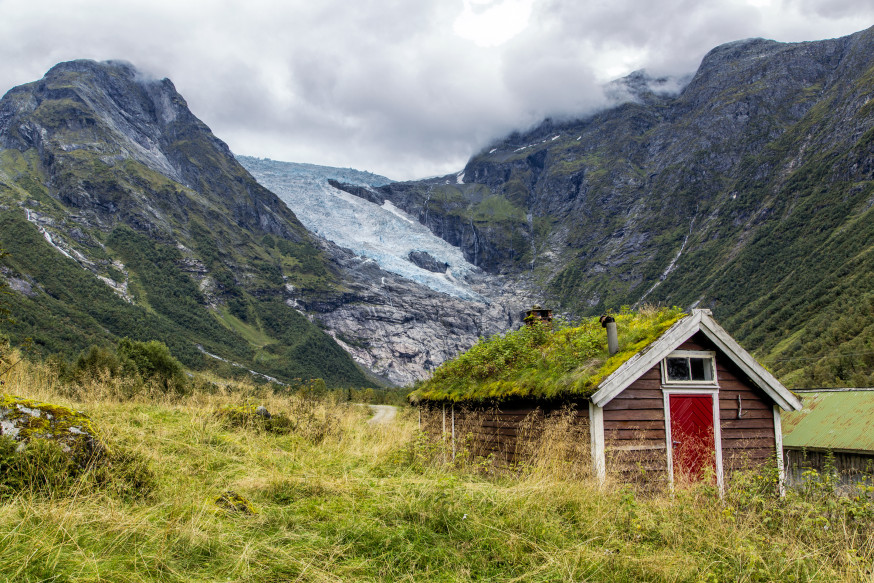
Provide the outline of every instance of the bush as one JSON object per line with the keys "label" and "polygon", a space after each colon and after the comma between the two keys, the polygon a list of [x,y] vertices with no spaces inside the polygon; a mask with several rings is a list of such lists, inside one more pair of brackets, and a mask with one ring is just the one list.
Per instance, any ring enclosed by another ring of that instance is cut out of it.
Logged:
{"label": "bush", "polygon": [[142,342],[134,341],[124,337],[118,344],[118,355],[124,370],[138,374],[145,381],[154,381],[161,385],[167,392],[174,392],[181,393],[185,392],[186,380],[181,363],[172,356],[168,348],[164,343],[157,341]]}
{"label": "bush", "polygon": [[123,338],[119,342],[115,352],[99,346],[92,346],[86,351],[80,354],[70,370],[63,366],[59,367],[59,375],[62,379],[82,384],[92,380],[104,378],[121,378],[133,380],[136,385],[148,382],[154,382],[163,392],[181,394],[186,393],[189,389],[183,367],[179,361],[174,358],[165,344],[158,341],[141,342]]}
{"label": "bush", "polygon": [[250,428],[281,435],[293,432],[296,428],[296,424],[286,416],[280,413],[259,414],[257,405],[245,404],[243,405],[229,405],[221,407],[216,411],[216,415],[230,427],[239,428]]}
{"label": "bush", "polygon": [[92,345],[87,351],[80,354],[73,366],[73,376],[77,381],[82,382],[89,378],[99,378],[104,375],[112,377],[118,376],[121,371],[121,364],[115,354],[109,350],[101,347]]}

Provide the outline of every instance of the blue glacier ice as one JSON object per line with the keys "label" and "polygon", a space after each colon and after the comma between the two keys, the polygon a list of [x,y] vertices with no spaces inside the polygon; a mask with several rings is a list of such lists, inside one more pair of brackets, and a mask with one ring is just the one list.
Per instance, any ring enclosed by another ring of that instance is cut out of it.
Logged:
{"label": "blue glacier ice", "polygon": [[[415,219],[387,201],[381,206],[330,186],[328,180],[333,179],[339,182],[370,188],[381,186],[393,182],[387,178],[370,173],[355,170],[238,156],[238,160],[255,178],[259,183],[273,192],[292,210],[307,229],[324,238],[359,255],[373,260],[383,269],[416,282],[438,292],[469,300],[486,301],[480,295],[473,291],[466,280],[480,270],[465,259],[461,251],[433,234]],[[414,265],[408,258],[410,251],[425,251],[440,262],[444,262],[450,266],[445,274],[431,272]]]}

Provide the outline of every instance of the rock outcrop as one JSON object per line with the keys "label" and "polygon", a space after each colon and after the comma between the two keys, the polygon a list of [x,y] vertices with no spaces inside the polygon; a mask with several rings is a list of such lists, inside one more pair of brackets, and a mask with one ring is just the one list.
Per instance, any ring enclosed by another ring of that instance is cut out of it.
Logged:
{"label": "rock outcrop", "polygon": [[11,395],[3,394],[0,398],[0,435],[7,436],[18,441],[24,446],[32,440],[37,439],[49,440],[57,443],[78,464],[83,466],[106,453],[106,447],[100,438],[90,419],[84,412],[57,405]]}

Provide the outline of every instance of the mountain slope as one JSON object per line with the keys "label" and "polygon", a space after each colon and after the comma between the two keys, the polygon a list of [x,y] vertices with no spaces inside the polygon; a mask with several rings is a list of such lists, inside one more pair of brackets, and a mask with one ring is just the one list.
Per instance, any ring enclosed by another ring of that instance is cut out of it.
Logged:
{"label": "mountain slope", "polygon": [[290,306],[290,290],[307,298],[343,287],[323,248],[275,195],[258,184],[235,160],[228,149],[190,111],[169,80],[146,79],[127,63],[75,61],[54,66],[42,80],[11,89],[0,102],[0,242],[10,253],[2,273],[19,293],[12,308],[19,322],[8,330],[16,339],[31,335],[41,351],[72,354],[92,343],[107,343],[121,336],[165,341],[186,365],[200,369],[213,362],[202,350],[284,380],[319,377],[334,385],[360,385],[368,382],[349,356],[331,338]]}
{"label": "mountain slope", "polygon": [[[533,130],[508,136],[475,155],[460,174],[414,183],[395,183],[376,188],[378,201],[390,201],[449,242],[460,246],[469,261],[489,272],[506,275],[530,289],[542,289],[563,309],[582,315],[643,301],[713,308],[720,321],[791,384],[874,384],[874,313],[871,308],[874,179],[874,28],[840,39],[788,44],[758,39],[729,43],[711,51],[683,91],[675,96],[652,92],[650,80],[640,73],[624,81],[634,99],[584,119],[545,122]],[[845,312],[854,314],[850,334],[836,324]]]}

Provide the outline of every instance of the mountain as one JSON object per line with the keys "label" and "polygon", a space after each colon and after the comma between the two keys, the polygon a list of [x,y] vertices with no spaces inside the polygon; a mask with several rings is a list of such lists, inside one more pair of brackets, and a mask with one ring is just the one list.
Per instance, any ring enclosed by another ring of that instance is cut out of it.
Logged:
{"label": "mountain", "polygon": [[226,145],[192,114],[169,80],[148,79],[128,63],[73,61],[54,66],[41,80],[11,89],[0,101],[0,243],[9,253],[0,272],[17,293],[11,307],[17,323],[4,329],[17,341],[29,336],[42,354],[60,353],[69,357],[92,344],[110,344],[125,336],[140,340],[161,340],[189,367],[225,366],[217,357],[284,381],[320,377],[330,385],[363,385],[369,382],[363,371],[332,338],[293,307],[292,297],[318,298],[343,288],[342,275],[325,252],[323,242],[312,235],[278,197],[257,183],[235,159]]}
{"label": "mountain", "polygon": [[326,251],[342,274],[344,290],[322,293],[316,301],[304,296],[296,298],[296,305],[314,317],[357,361],[395,384],[407,384],[426,377],[434,367],[472,346],[481,336],[490,336],[520,324],[522,310],[533,302],[527,292],[481,270],[466,260],[460,251],[390,204],[377,204],[367,198],[375,187],[392,182],[380,176],[351,170],[242,157],[237,158],[262,185],[276,193],[311,231],[324,238]]}
{"label": "mountain", "polygon": [[347,191],[378,204],[397,206],[444,240],[459,247],[470,263],[532,293],[542,293],[556,307],[578,316],[645,302],[710,307],[729,330],[790,385],[874,385],[874,214],[874,60],[874,27],[840,39],[788,44],[761,39],[734,42],[713,49],[680,92],[667,93],[668,83],[639,72],[613,86],[627,101],[581,119],[547,120],[529,131],[512,133],[476,154],[459,173],[435,179],[382,185],[365,192],[350,186]]}

